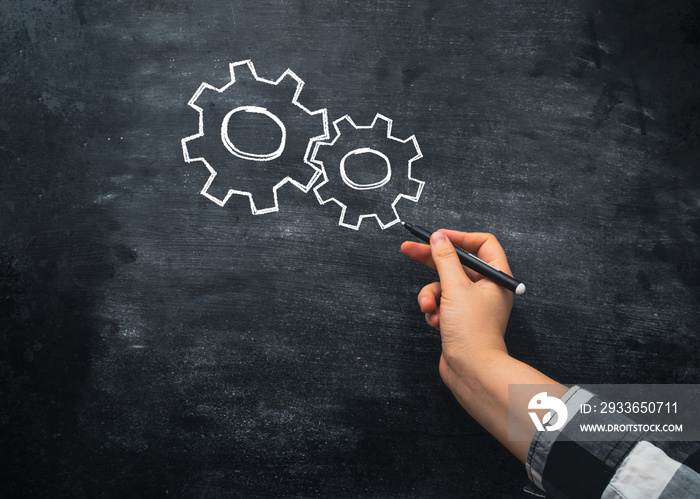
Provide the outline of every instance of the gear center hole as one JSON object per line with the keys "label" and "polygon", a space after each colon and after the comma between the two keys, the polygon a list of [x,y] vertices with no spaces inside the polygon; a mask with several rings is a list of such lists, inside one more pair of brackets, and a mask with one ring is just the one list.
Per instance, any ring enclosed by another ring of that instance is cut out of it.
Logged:
{"label": "gear center hole", "polygon": [[342,158],[340,165],[340,171],[343,181],[350,187],[357,190],[366,190],[379,188],[387,183],[391,178],[391,165],[388,157],[379,151],[369,148],[362,148],[351,151]]}
{"label": "gear center hole", "polygon": [[286,128],[279,118],[264,108],[253,106],[243,106],[231,110],[222,121],[221,136],[222,141],[231,154],[246,160],[261,161],[268,161],[278,158],[284,151],[286,140]]}

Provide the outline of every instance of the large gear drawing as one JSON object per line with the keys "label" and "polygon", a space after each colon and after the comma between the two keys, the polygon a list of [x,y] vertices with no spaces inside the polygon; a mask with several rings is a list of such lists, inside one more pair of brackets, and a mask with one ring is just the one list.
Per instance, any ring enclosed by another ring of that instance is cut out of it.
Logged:
{"label": "large gear drawing", "polygon": [[[229,64],[230,82],[219,88],[203,82],[188,103],[199,115],[199,132],[181,140],[184,159],[188,163],[200,161],[206,166],[210,175],[200,194],[223,207],[233,194],[248,196],[253,215],[279,211],[277,189],[289,182],[307,194],[322,173],[309,160],[314,141],[329,139],[329,128],[326,108],[312,112],[297,101],[305,83],[295,73],[288,69],[275,81],[259,78],[250,59]],[[259,137],[270,150],[253,152],[237,147],[236,141],[243,137]],[[258,132],[241,118],[250,119],[253,114],[255,119],[261,119],[269,126]],[[271,125],[277,135],[265,133]]]}
{"label": "large gear drawing", "polygon": [[[402,197],[417,203],[423,189],[425,182],[411,177],[412,163],[422,157],[415,135],[403,140],[391,136],[392,120],[378,113],[370,126],[357,126],[349,116],[345,116],[333,122],[337,134],[331,142],[317,141],[310,161],[322,170],[323,181],[314,188],[314,192],[320,204],[325,204],[332,201],[342,207],[339,225],[358,231],[363,219],[372,217],[376,218],[381,228],[385,229],[401,221],[395,207]],[[360,183],[348,173],[348,162],[352,163],[358,155],[371,154],[383,161],[386,172],[383,178],[372,182]]]}

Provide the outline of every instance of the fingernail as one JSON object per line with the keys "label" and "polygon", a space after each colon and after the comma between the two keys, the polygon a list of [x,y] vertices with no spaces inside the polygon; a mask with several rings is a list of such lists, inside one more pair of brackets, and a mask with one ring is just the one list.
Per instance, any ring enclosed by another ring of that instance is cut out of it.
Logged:
{"label": "fingernail", "polygon": [[427,297],[424,297],[419,300],[419,307],[422,309],[423,304],[427,301]]}
{"label": "fingernail", "polygon": [[437,243],[443,241],[447,238],[446,237],[443,232],[438,231],[433,233],[431,237],[433,242]]}

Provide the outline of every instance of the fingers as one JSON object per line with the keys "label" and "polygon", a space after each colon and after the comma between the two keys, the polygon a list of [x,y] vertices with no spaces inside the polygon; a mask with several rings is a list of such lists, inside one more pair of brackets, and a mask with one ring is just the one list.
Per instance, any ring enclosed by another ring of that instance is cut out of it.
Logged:
{"label": "fingers", "polygon": [[441,229],[453,243],[471,253],[475,254],[482,260],[504,272],[512,275],[509,266],[504,250],[494,235],[486,233],[467,233],[458,231]]}
{"label": "fingers", "polygon": [[442,289],[455,289],[459,286],[463,286],[471,283],[464,272],[463,268],[455,251],[453,244],[443,231],[438,231],[432,234],[430,248],[433,261],[437,269],[440,279]]}
{"label": "fingers", "polygon": [[425,313],[430,313],[436,311],[439,304],[441,293],[441,286],[440,282],[434,282],[423,287],[417,297],[421,311]]}
{"label": "fingers", "polygon": [[[506,255],[494,235],[482,233],[466,233],[450,230],[441,230],[432,234],[429,245],[408,241],[404,242],[400,248],[403,254],[438,271],[441,282],[431,283],[423,288],[418,296],[419,305],[428,325],[439,330],[441,325],[440,316],[441,310],[457,300],[462,301],[470,299],[471,293],[477,289],[473,283],[483,279],[480,275],[462,265],[455,250],[455,245],[460,247],[471,253],[476,254],[478,258],[507,273],[511,274]],[[484,287],[483,283],[492,284],[487,280],[478,283],[478,287]],[[441,300],[444,292],[448,298],[452,301]]]}
{"label": "fingers", "polygon": [[401,252],[407,256],[434,269],[436,269],[435,265],[433,261],[429,245],[406,240],[401,247]]}
{"label": "fingers", "polygon": [[[494,235],[482,233],[466,233],[444,229],[440,231],[445,233],[455,245],[461,247],[469,252],[476,254],[480,259],[505,272],[512,275],[504,252]],[[432,256],[429,245],[419,243],[411,241],[407,241],[402,244],[401,249],[403,254],[431,268],[436,269]],[[480,281],[484,277],[472,270],[464,267],[464,270],[470,279],[474,282]]]}
{"label": "fingers", "polygon": [[425,318],[428,325],[439,330],[439,305],[441,293],[441,287],[440,282],[433,282],[433,283],[426,285],[420,292],[417,297],[421,311],[425,313]]}
{"label": "fingers", "polygon": [[425,314],[426,321],[428,325],[438,330],[439,332],[440,322],[439,318],[439,314],[436,310],[436,312],[428,313]]}

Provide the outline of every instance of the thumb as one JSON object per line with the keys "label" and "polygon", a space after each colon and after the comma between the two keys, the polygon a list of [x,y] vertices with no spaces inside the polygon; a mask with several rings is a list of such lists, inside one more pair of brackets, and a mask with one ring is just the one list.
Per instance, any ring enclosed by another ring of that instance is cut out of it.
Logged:
{"label": "thumb", "polygon": [[466,275],[452,243],[446,235],[442,231],[437,231],[431,235],[430,245],[432,258],[436,266],[443,289],[450,288],[465,284],[465,282],[471,282]]}

